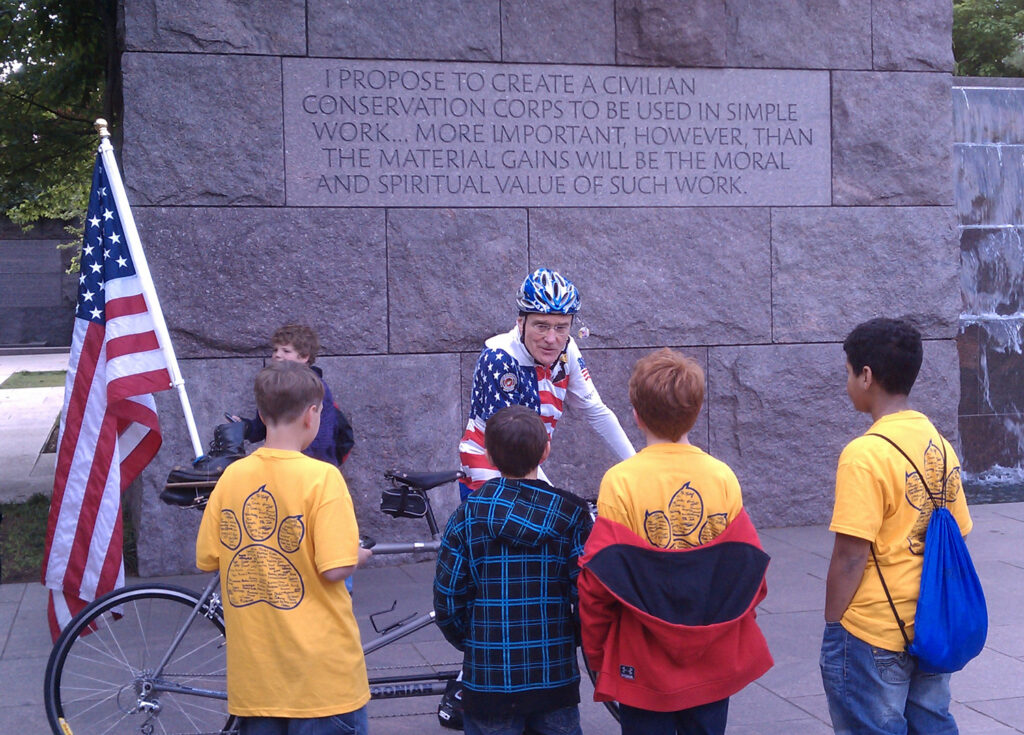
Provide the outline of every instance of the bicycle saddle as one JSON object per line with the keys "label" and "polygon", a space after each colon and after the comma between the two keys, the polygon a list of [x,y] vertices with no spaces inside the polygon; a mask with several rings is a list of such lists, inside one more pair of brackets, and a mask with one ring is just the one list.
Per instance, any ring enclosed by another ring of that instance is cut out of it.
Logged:
{"label": "bicycle saddle", "polygon": [[467,476],[461,470],[440,472],[408,472],[392,470],[384,473],[386,477],[397,484],[425,491],[441,485],[449,483]]}

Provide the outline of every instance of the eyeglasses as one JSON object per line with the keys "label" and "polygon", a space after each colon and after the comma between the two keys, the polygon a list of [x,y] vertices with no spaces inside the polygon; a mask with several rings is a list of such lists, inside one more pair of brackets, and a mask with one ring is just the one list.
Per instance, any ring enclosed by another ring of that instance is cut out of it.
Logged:
{"label": "eyeglasses", "polygon": [[540,335],[544,336],[553,331],[558,337],[566,337],[570,332],[571,324],[562,324],[554,325],[544,322],[536,322],[530,321],[527,326],[532,329]]}

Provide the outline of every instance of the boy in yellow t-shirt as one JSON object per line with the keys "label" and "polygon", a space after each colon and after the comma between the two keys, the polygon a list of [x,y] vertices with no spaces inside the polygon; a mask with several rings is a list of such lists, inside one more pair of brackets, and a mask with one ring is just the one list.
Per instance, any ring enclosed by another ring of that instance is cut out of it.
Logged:
{"label": "boy in yellow t-shirt", "polygon": [[764,575],[769,560],[743,507],[740,485],[730,467],[689,443],[688,435],[700,412],[704,394],[704,374],[697,362],[667,348],[639,359],[628,383],[634,418],[646,439],[646,448],[608,470],[601,483],[597,505],[599,518],[587,542],[579,582],[583,648],[590,666],[598,673],[594,699],[620,702],[622,735],[658,735],[680,733],[719,735],[726,730],[729,698],[773,665],[767,644],[755,621],[755,606],[766,594]]}
{"label": "boy in yellow t-shirt", "polygon": [[368,731],[365,705],[370,695],[358,628],[344,581],[371,553],[358,546],[358,530],[348,490],[337,467],[301,454],[318,432],[324,390],[321,381],[306,365],[277,361],[260,371],[254,384],[258,410],[267,427],[267,442],[252,454],[229,465],[213,490],[201,522],[196,545],[196,566],[205,571],[220,571],[227,640],[229,712],[241,718],[240,735],[278,735]]}
{"label": "boy in yellow t-shirt", "polygon": [[[948,709],[950,703],[949,674],[927,674],[918,670],[915,659],[904,650],[906,645],[882,583],[882,577],[911,641],[923,562],[925,534],[933,506],[928,493],[946,493],[946,504],[965,536],[973,527],[961,485],[959,461],[952,447],[938,432],[926,416],[909,408],[908,397],[922,364],[923,352],[920,332],[906,321],[878,318],[858,325],[845,339],[848,396],[856,410],[869,414],[874,422],[866,434],[849,442],[839,458],[831,529],[836,535],[826,583],[825,628],[819,664],[835,733],[915,733],[933,735],[954,735],[958,728]],[[882,437],[888,438],[910,457],[925,477],[921,477],[899,450]]]}

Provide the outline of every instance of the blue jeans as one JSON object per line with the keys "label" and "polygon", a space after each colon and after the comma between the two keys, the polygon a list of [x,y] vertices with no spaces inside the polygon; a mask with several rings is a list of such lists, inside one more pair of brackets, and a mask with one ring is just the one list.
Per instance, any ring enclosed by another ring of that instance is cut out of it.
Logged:
{"label": "blue jeans", "polygon": [[919,671],[915,659],[905,652],[894,652],[874,647],[847,632],[840,623],[826,623],[820,655],[820,669],[835,734],[865,735],[957,735],[958,729],[949,709],[950,701],[949,674],[930,674]]}
{"label": "blue jeans", "polygon": [[240,717],[239,735],[368,735],[368,717],[365,706],[352,712],[317,718]]}
{"label": "blue jeans", "polygon": [[620,720],[622,735],[722,735],[726,732],[729,698],[676,712],[658,712],[640,709],[620,704]]}
{"label": "blue jeans", "polygon": [[546,712],[534,713],[527,715],[499,715],[494,717],[464,712],[463,717],[464,731],[465,735],[523,735],[529,727],[529,732],[538,735],[582,735],[580,724],[578,707],[575,705]]}

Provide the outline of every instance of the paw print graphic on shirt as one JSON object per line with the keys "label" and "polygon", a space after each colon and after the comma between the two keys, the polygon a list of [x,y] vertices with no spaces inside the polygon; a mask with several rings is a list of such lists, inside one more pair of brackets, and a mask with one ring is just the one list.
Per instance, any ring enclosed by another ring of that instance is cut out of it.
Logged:
{"label": "paw print graphic on shirt", "polygon": [[727,514],[720,513],[705,515],[704,503],[701,494],[688,482],[674,493],[668,504],[667,511],[659,510],[645,512],[644,531],[648,541],[655,547],[667,549],[684,549],[707,543],[717,536],[727,526]]}
{"label": "paw print graphic on shirt", "polygon": [[945,461],[942,448],[930,441],[924,453],[924,470],[925,478],[921,478],[914,469],[907,473],[905,495],[908,502],[919,514],[907,539],[909,551],[917,556],[923,554],[927,529],[935,504],[948,505],[955,502],[961,490],[960,467],[953,468],[945,477],[943,471]]}
{"label": "paw print graphic on shirt", "polygon": [[[221,544],[234,552],[225,577],[228,603],[235,607],[243,607],[263,602],[277,609],[293,609],[303,600],[304,586],[301,575],[285,554],[298,552],[305,530],[301,516],[289,516],[278,522],[277,504],[273,496],[263,484],[243,502],[241,523],[233,511],[226,509],[221,511],[219,532]],[[244,541],[254,542],[242,547]]]}

